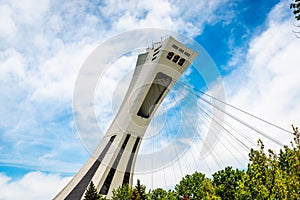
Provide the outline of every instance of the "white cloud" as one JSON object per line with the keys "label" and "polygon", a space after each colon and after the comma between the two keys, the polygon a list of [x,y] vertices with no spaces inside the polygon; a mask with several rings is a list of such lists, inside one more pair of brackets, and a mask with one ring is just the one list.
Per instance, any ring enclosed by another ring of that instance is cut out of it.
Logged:
{"label": "white cloud", "polygon": [[283,2],[276,6],[269,16],[268,25],[267,29],[260,35],[253,39],[250,43],[250,47],[246,56],[246,61],[239,69],[235,71],[224,80],[226,87],[226,91],[229,95],[229,101],[234,104],[257,115],[281,125],[288,129],[292,123],[298,123],[294,120],[299,120],[299,106],[297,103],[300,99],[300,80],[298,76],[299,69],[298,64],[299,51],[298,50],[299,42],[292,33],[292,20],[286,17],[279,19],[273,17],[276,16],[282,16],[285,9],[281,6],[285,4]]}
{"label": "white cloud", "polygon": [[16,15],[21,19],[23,19],[23,22],[27,23],[31,25],[40,25],[40,23],[43,19],[44,16],[49,9],[49,2],[48,0],[44,0],[37,4],[33,0],[29,0],[21,1],[14,0],[10,2],[11,5],[15,11]]}
{"label": "white cloud", "polygon": [[0,173],[0,194],[1,192],[0,200],[17,200],[22,199],[26,200],[39,199],[52,199],[67,183],[71,178],[69,177],[65,177],[63,178],[55,174],[47,174],[40,172],[32,172],[25,174],[22,178],[18,180],[14,180],[10,177]]}
{"label": "white cloud", "polygon": [[10,41],[11,40],[13,39],[15,34],[16,34],[17,30],[17,28],[12,18],[11,17],[12,13],[12,9],[7,5],[0,5],[0,13],[2,13],[2,15],[0,19],[0,38],[5,38]]}
{"label": "white cloud", "polygon": [[106,19],[112,22],[112,29],[119,32],[139,28],[163,28],[168,29],[189,35],[190,36],[194,36],[198,35],[202,32],[203,28],[206,23],[213,23],[213,19],[217,19],[216,11],[220,6],[224,5],[227,1],[200,1],[202,2],[195,1],[191,2],[175,1],[157,0],[149,2],[150,1],[127,1],[124,5],[124,2],[117,0],[113,1],[105,1],[104,5],[100,9]]}
{"label": "white cloud", "polygon": [[[6,153],[1,161],[13,164],[18,164],[40,169],[48,167],[51,171],[72,172],[79,166],[78,162],[84,161],[88,154],[81,153],[75,161],[67,163],[75,151],[82,152],[83,150],[72,130],[74,126],[72,119],[57,119],[57,115],[71,110],[72,93],[76,76],[84,60],[95,46],[106,39],[121,32],[137,28],[159,27],[181,32],[191,36],[195,36],[201,33],[206,23],[213,23],[217,17],[215,13],[220,6],[224,5],[227,1],[185,1],[130,1],[125,4],[121,1],[108,1],[102,6],[86,2],[66,3],[44,1],[38,4],[27,1],[8,1],[0,5],[0,41],[3,45],[0,49],[0,78],[1,91],[5,94],[0,97],[1,106],[0,111],[1,120],[0,125],[4,131],[0,133],[10,144],[1,147],[1,152]],[[229,102],[237,106],[288,128],[291,123],[295,123],[299,119],[300,81],[298,74],[299,70],[297,64],[299,40],[296,39],[291,31],[293,27],[283,10],[283,2],[270,13],[267,30],[252,40],[244,64],[224,79]],[[0,179],[0,192],[7,199],[48,199],[66,184],[68,178],[62,179],[55,175],[49,175],[41,173],[30,173],[17,181],[11,181],[9,177],[2,175]],[[178,172],[187,169],[191,172],[195,169],[210,173],[217,169],[216,159],[210,156],[201,161],[196,143],[178,163],[154,174],[156,182],[153,187],[166,185],[168,187],[179,181],[186,172]],[[124,67],[124,71],[114,68],[101,84],[104,96],[94,98],[100,101],[100,106],[106,107],[111,101],[111,96],[107,89],[114,90],[115,86],[124,89],[124,85],[116,85],[126,73],[127,66],[132,66],[133,57],[124,57],[115,62],[116,66]],[[112,110],[104,110],[107,115],[101,117],[100,124],[107,124],[111,117]],[[153,185],[150,174],[144,174],[142,181],[149,185]],[[221,157],[224,162],[236,164],[229,155]],[[220,144],[216,146],[215,152],[223,152],[227,150]],[[230,65],[241,64],[234,59],[240,56],[239,52],[232,60]],[[195,160],[200,159],[201,164],[197,166]],[[25,160],[20,159],[20,155],[27,156]],[[33,191],[27,194],[33,196],[27,196],[26,191]],[[40,193],[35,192],[38,186]],[[120,94],[116,91],[116,99]],[[35,148],[40,151],[30,151]],[[94,12],[87,12],[90,8]],[[84,116],[87,120],[91,116]],[[167,179],[160,179],[164,175]]]}

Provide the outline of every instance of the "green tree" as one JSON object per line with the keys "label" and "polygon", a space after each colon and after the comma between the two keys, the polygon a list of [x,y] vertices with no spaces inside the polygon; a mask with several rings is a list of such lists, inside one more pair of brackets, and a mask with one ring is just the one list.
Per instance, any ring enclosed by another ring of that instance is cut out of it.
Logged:
{"label": "green tree", "polygon": [[151,191],[150,191],[148,195],[149,199],[154,200],[167,200],[168,198],[167,199],[168,192],[161,188],[157,188],[155,189]]}
{"label": "green tree", "polygon": [[285,144],[284,149],[280,150],[279,157],[279,166],[280,168],[283,172],[285,176],[286,184],[285,186],[287,190],[287,195],[288,199],[300,199],[300,190],[299,192],[300,184],[300,134],[297,127],[291,126],[293,127],[294,135],[294,141],[290,143],[292,147],[290,147],[286,145]]}
{"label": "green tree", "polygon": [[236,199],[300,199],[300,149],[299,145],[300,135],[297,128],[293,127],[295,137],[294,138],[294,142],[291,142],[291,147],[287,146],[284,146],[284,150],[280,150],[279,156],[273,150],[269,149],[267,154],[265,151],[263,142],[260,139],[258,142],[259,150],[251,150],[249,154],[249,161],[248,168],[245,175],[243,176],[241,181],[238,181],[235,196]]}
{"label": "green tree", "polygon": [[137,185],[133,188],[127,184],[124,185],[119,187],[119,188],[113,190],[112,200],[147,200],[148,196],[147,198],[146,187],[140,183],[139,179],[137,182]]}
{"label": "green tree", "polygon": [[178,199],[175,191],[171,190],[170,189],[167,193],[166,199],[171,200],[177,200]]}
{"label": "green tree", "polygon": [[134,196],[132,197],[136,200],[146,200],[147,198],[146,188],[145,186],[140,184],[140,180],[138,178],[137,183],[137,184],[133,190]]}
{"label": "green tree", "polygon": [[91,181],[84,196],[84,200],[96,200],[103,199],[101,195],[99,194],[98,193],[96,188],[95,187],[94,183]]}
{"label": "green tree", "polygon": [[293,11],[294,16],[295,15],[296,20],[300,20],[300,0],[293,0],[293,1],[290,5],[290,9],[294,10]]}
{"label": "green tree", "polygon": [[258,150],[251,149],[249,154],[249,158],[250,162],[248,165],[247,174],[245,181],[246,179],[246,184],[245,184],[249,190],[252,197],[252,198],[257,199],[265,199],[269,196],[269,192],[267,187],[268,167],[268,163],[267,156],[264,151],[264,146],[263,141],[259,140],[257,145],[261,148]]}
{"label": "green tree", "polygon": [[210,179],[206,178],[204,174],[197,172],[193,173],[195,174],[190,175],[186,175],[180,182],[180,183],[175,186],[175,190],[178,196],[184,199],[196,200],[201,199],[219,199],[215,194],[215,189]]}
{"label": "green tree", "polygon": [[249,155],[249,161],[248,168],[245,175],[242,180],[242,182],[239,182],[237,189],[238,189],[235,194],[236,198],[259,199],[287,199],[287,193],[285,185],[284,173],[279,167],[277,155],[273,151],[269,149],[267,154],[265,153],[263,141],[259,140],[258,142],[259,150],[251,149]]}
{"label": "green tree", "polygon": [[176,200],[178,199],[176,194],[175,192],[171,190],[167,191],[161,188],[157,188],[149,192],[148,197],[148,199],[153,200]]}
{"label": "green tree", "polygon": [[134,198],[134,193],[133,188],[131,188],[128,184],[124,184],[126,185],[121,186],[118,188],[113,190],[112,192],[113,194],[111,199],[114,200],[133,200]]}
{"label": "green tree", "polygon": [[238,182],[241,181],[244,175],[244,171],[241,171],[237,169],[235,170],[231,168],[233,167],[227,167],[223,170],[221,170],[213,174],[213,186],[214,184],[216,194],[221,197],[221,199],[227,200],[231,200],[235,198],[235,192],[238,185]]}

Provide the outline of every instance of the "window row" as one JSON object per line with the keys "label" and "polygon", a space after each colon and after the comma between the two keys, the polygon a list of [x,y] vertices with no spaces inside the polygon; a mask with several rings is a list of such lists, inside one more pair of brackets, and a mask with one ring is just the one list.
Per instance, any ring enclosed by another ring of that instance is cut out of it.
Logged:
{"label": "window row", "polygon": [[176,62],[179,66],[183,66],[183,65],[185,61],[185,59],[183,58],[179,58],[181,57],[173,52],[169,52],[166,57],[167,59],[172,60],[175,64]]}
{"label": "window row", "polygon": [[172,47],[182,53],[184,53],[184,56],[185,54],[188,58],[190,55],[191,54],[185,51],[181,48],[180,49],[177,45],[173,44]]}
{"label": "window row", "polygon": [[161,44],[158,48],[154,49],[154,53],[152,57],[152,61],[154,61],[157,57],[157,53],[158,55],[160,51],[159,50],[162,46]]}

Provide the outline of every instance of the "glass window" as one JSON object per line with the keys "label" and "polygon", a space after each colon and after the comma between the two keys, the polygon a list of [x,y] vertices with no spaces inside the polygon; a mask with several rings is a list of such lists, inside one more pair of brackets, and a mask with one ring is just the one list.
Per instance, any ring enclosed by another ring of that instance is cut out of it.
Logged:
{"label": "glass window", "polygon": [[169,52],[167,55],[167,59],[171,60],[174,54],[173,52]]}
{"label": "glass window", "polygon": [[178,46],[174,44],[171,46],[175,49],[178,49]]}
{"label": "glass window", "polygon": [[155,107],[159,102],[164,93],[171,82],[172,80],[172,78],[165,74],[161,72],[159,72],[156,76],[148,91],[148,92],[137,114],[137,115],[144,118],[149,118],[153,111]]}
{"label": "glass window", "polygon": [[186,52],[183,54],[189,57],[190,55],[190,53]]}
{"label": "glass window", "polygon": [[182,66],[184,64],[185,60],[184,58],[181,58],[178,63],[178,65]]}
{"label": "glass window", "polygon": [[179,55],[175,55],[172,61],[175,63],[179,60],[180,56]]}

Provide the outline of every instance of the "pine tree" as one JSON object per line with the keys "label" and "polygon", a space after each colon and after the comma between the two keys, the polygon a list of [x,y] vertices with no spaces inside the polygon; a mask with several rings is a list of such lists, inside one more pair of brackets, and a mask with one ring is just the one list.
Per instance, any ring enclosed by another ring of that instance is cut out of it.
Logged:
{"label": "pine tree", "polygon": [[94,183],[91,181],[87,190],[84,197],[84,200],[99,200],[101,197],[98,193],[96,188],[95,187]]}
{"label": "pine tree", "polygon": [[111,200],[131,200],[135,199],[134,196],[134,192],[132,188],[131,188],[127,183],[122,186],[118,187],[117,189],[113,189],[112,193],[114,194],[112,195]]}
{"label": "pine tree", "polygon": [[137,183],[137,184],[134,189],[134,194],[135,198],[133,199],[140,200],[147,200],[146,188],[145,186],[140,184],[140,180],[138,178]]}

